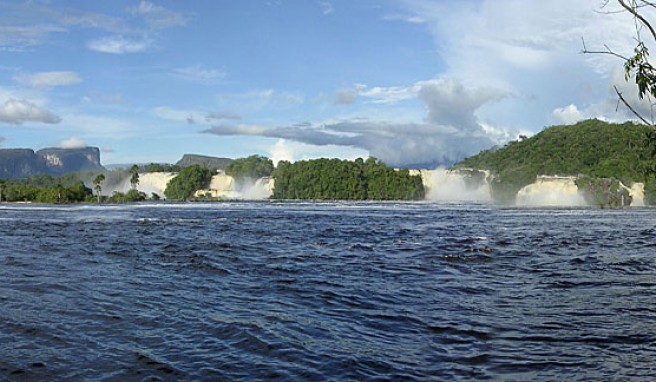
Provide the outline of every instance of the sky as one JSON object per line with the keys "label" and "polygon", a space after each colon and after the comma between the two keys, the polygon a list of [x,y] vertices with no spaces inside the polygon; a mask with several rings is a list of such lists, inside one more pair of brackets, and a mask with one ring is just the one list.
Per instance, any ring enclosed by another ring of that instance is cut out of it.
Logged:
{"label": "sky", "polygon": [[393,166],[426,167],[447,166],[463,158],[556,124],[571,124],[588,117],[621,122],[632,116],[617,104],[614,84],[642,111],[649,112],[648,106],[637,101],[637,92],[624,77],[621,60],[608,54],[583,54],[583,41],[589,50],[610,50],[629,55],[635,46],[636,28],[630,16],[619,12],[615,1],[591,0],[157,0],[48,0],[0,1],[0,148],[100,147],[102,163],[173,163],[186,153],[235,158],[256,154],[291,161],[322,157],[355,158],[373,156]]}

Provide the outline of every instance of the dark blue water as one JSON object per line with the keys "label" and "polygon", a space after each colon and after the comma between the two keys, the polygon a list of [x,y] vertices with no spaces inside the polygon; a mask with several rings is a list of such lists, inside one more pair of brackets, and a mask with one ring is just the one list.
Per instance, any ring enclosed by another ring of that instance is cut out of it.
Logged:
{"label": "dark blue water", "polygon": [[519,380],[536,381],[653,380],[656,376],[656,210],[640,209],[613,211],[592,209],[550,210],[414,203],[221,203],[66,207],[0,206],[0,381],[350,381]]}

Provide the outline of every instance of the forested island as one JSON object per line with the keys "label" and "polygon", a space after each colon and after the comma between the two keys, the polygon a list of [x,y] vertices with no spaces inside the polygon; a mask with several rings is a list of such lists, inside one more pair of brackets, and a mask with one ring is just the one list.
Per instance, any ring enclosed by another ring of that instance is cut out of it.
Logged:
{"label": "forested island", "polygon": [[411,175],[408,169],[396,170],[387,166],[382,162],[371,157],[366,160],[359,158],[354,161],[335,159],[322,159],[294,162],[281,161],[274,172],[275,186],[273,193],[273,199],[306,199],[329,200],[423,200],[426,192],[420,175]]}

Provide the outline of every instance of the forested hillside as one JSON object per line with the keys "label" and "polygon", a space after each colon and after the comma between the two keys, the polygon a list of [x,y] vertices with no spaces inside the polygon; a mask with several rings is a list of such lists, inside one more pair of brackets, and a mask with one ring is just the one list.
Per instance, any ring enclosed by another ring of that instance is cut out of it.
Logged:
{"label": "forested hillside", "polygon": [[653,175],[652,145],[648,144],[647,135],[651,131],[649,127],[628,122],[621,124],[608,123],[600,120],[586,120],[573,125],[549,127],[532,137],[512,142],[501,148],[489,149],[456,164],[454,168],[474,168],[491,170],[495,176],[492,183],[493,191],[499,199],[508,198],[524,186],[535,181],[537,175],[551,175],[572,176],[585,175],[596,178],[615,178],[628,185],[634,182],[645,182],[649,187],[653,182]]}

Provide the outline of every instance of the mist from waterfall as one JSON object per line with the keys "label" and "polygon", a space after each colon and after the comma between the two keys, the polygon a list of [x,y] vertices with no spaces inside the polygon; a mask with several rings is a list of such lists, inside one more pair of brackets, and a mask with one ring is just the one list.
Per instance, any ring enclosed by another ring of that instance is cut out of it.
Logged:
{"label": "mist from waterfall", "polygon": [[492,199],[489,185],[487,181],[487,174],[481,173],[483,177],[479,179],[473,179],[471,175],[463,171],[438,168],[438,169],[427,171],[421,171],[422,178],[427,191],[426,199],[430,201],[449,202],[465,202],[492,203]]}

